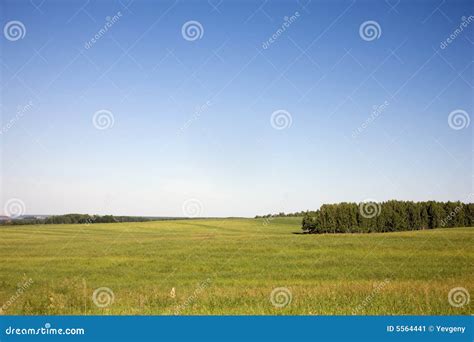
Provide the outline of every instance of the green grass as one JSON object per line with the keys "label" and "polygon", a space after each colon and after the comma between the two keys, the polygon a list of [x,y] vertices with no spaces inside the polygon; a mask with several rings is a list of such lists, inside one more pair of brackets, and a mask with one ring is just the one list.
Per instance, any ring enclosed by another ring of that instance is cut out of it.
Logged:
{"label": "green grass", "polygon": [[[110,224],[78,225],[16,226],[0,227],[0,305],[4,305],[4,314],[174,314],[179,306],[179,314],[279,314],[288,315],[353,314],[471,314],[472,303],[459,308],[449,305],[448,294],[453,287],[463,287],[472,293],[474,276],[473,228],[440,229],[425,231],[373,234],[301,235],[299,218],[272,219],[266,226],[262,220],[246,219],[213,219]],[[109,287],[114,293],[114,303],[101,309],[93,304],[92,293],[98,287]],[[270,294],[275,287],[286,287],[292,294],[292,302],[281,308],[271,305]],[[30,278],[34,283],[17,296],[17,285]],[[175,287],[174,299],[169,293]]]}

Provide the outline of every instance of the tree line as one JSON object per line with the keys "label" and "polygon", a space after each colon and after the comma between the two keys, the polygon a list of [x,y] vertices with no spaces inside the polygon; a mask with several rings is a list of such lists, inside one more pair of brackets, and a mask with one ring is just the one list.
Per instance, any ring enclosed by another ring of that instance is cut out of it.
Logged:
{"label": "tree line", "polygon": [[3,223],[5,225],[20,225],[43,224],[83,224],[106,223],[135,222],[140,222],[160,220],[166,220],[175,219],[177,218],[165,217],[151,217],[129,216],[97,215],[78,214],[67,214],[63,215],[57,215],[44,218],[20,218],[11,220]]}
{"label": "tree line", "polygon": [[420,202],[391,200],[380,203],[373,202],[325,204],[318,210],[305,212],[302,222],[302,230],[307,233],[354,233],[387,232],[456,227],[474,227],[474,203],[465,204],[459,201],[455,202],[438,202],[434,201]]}
{"label": "tree line", "polygon": [[278,217],[302,217],[309,211],[299,211],[301,212],[287,213],[281,212],[277,214],[255,215],[255,219],[267,218]]}

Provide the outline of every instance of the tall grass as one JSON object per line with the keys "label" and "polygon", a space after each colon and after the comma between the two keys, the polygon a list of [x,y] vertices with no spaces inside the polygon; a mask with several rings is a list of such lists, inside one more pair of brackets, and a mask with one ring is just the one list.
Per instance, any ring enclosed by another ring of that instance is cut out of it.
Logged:
{"label": "tall grass", "polygon": [[[448,293],[453,288],[461,286],[472,293],[474,276],[473,267],[474,255],[473,248],[474,230],[470,228],[440,229],[424,231],[373,234],[315,235],[299,235],[301,218],[282,218],[269,221],[250,219],[215,219],[107,224],[1,227],[0,232],[0,303],[4,314],[273,314],[281,315],[362,314],[472,314],[471,303],[457,308],[449,304]],[[280,308],[272,304],[270,295],[276,287],[286,288],[292,300]],[[105,307],[98,307],[93,300],[93,292],[100,287],[109,288],[114,294]],[[18,290],[31,277],[32,283],[17,296]]]}

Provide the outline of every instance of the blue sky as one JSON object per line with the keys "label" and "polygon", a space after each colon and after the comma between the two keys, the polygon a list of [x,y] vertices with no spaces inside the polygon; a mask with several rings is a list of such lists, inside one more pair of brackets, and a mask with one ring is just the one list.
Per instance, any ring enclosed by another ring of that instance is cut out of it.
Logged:
{"label": "blue sky", "polygon": [[[25,214],[55,214],[72,213],[178,216],[187,215],[186,203],[197,203],[199,216],[248,216],[282,211],[289,212],[317,208],[324,203],[369,200],[466,200],[472,191],[472,124],[466,124],[473,112],[473,76],[474,30],[473,5],[467,1],[386,2],[382,1],[159,1],[1,1],[1,27],[15,20],[24,24],[24,36],[18,40],[4,32],[1,41],[1,205],[13,199],[20,202]],[[197,21],[202,28],[200,37],[183,37],[182,28],[189,21]],[[369,21],[376,22],[376,37],[360,35],[360,26]],[[92,119],[106,110],[106,129]],[[467,23],[444,48],[440,46],[463,22]],[[271,121],[273,112],[283,113],[283,127]],[[115,14],[117,18],[103,34],[98,33]],[[84,47],[97,33],[100,37],[89,48]],[[458,120],[450,125],[448,118],[451,112]],[[282,32],[285,18],[292,21]],[[274,35],[273,42],[263,49],[263,45]]]}

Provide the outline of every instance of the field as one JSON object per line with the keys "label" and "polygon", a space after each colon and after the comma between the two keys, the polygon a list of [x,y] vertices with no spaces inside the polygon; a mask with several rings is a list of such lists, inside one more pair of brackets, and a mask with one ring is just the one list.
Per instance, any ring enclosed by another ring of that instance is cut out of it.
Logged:
{"label": "field", "polygon": [[347,314],[472,314],[472,303],[459,307],[449,305],[448,294],[452,288],[463,287],[472,293],[474,282],[474,230],[470,228],[441,229],[407,232],[370,234],[308,235],[300,234],[300,218],[280,218],[266,222],[254,219],[213,219],[82,225],[0,226],[0,307],[3,302],[3,314],[165,314],[205,315],[256,314],[296,315]]}

